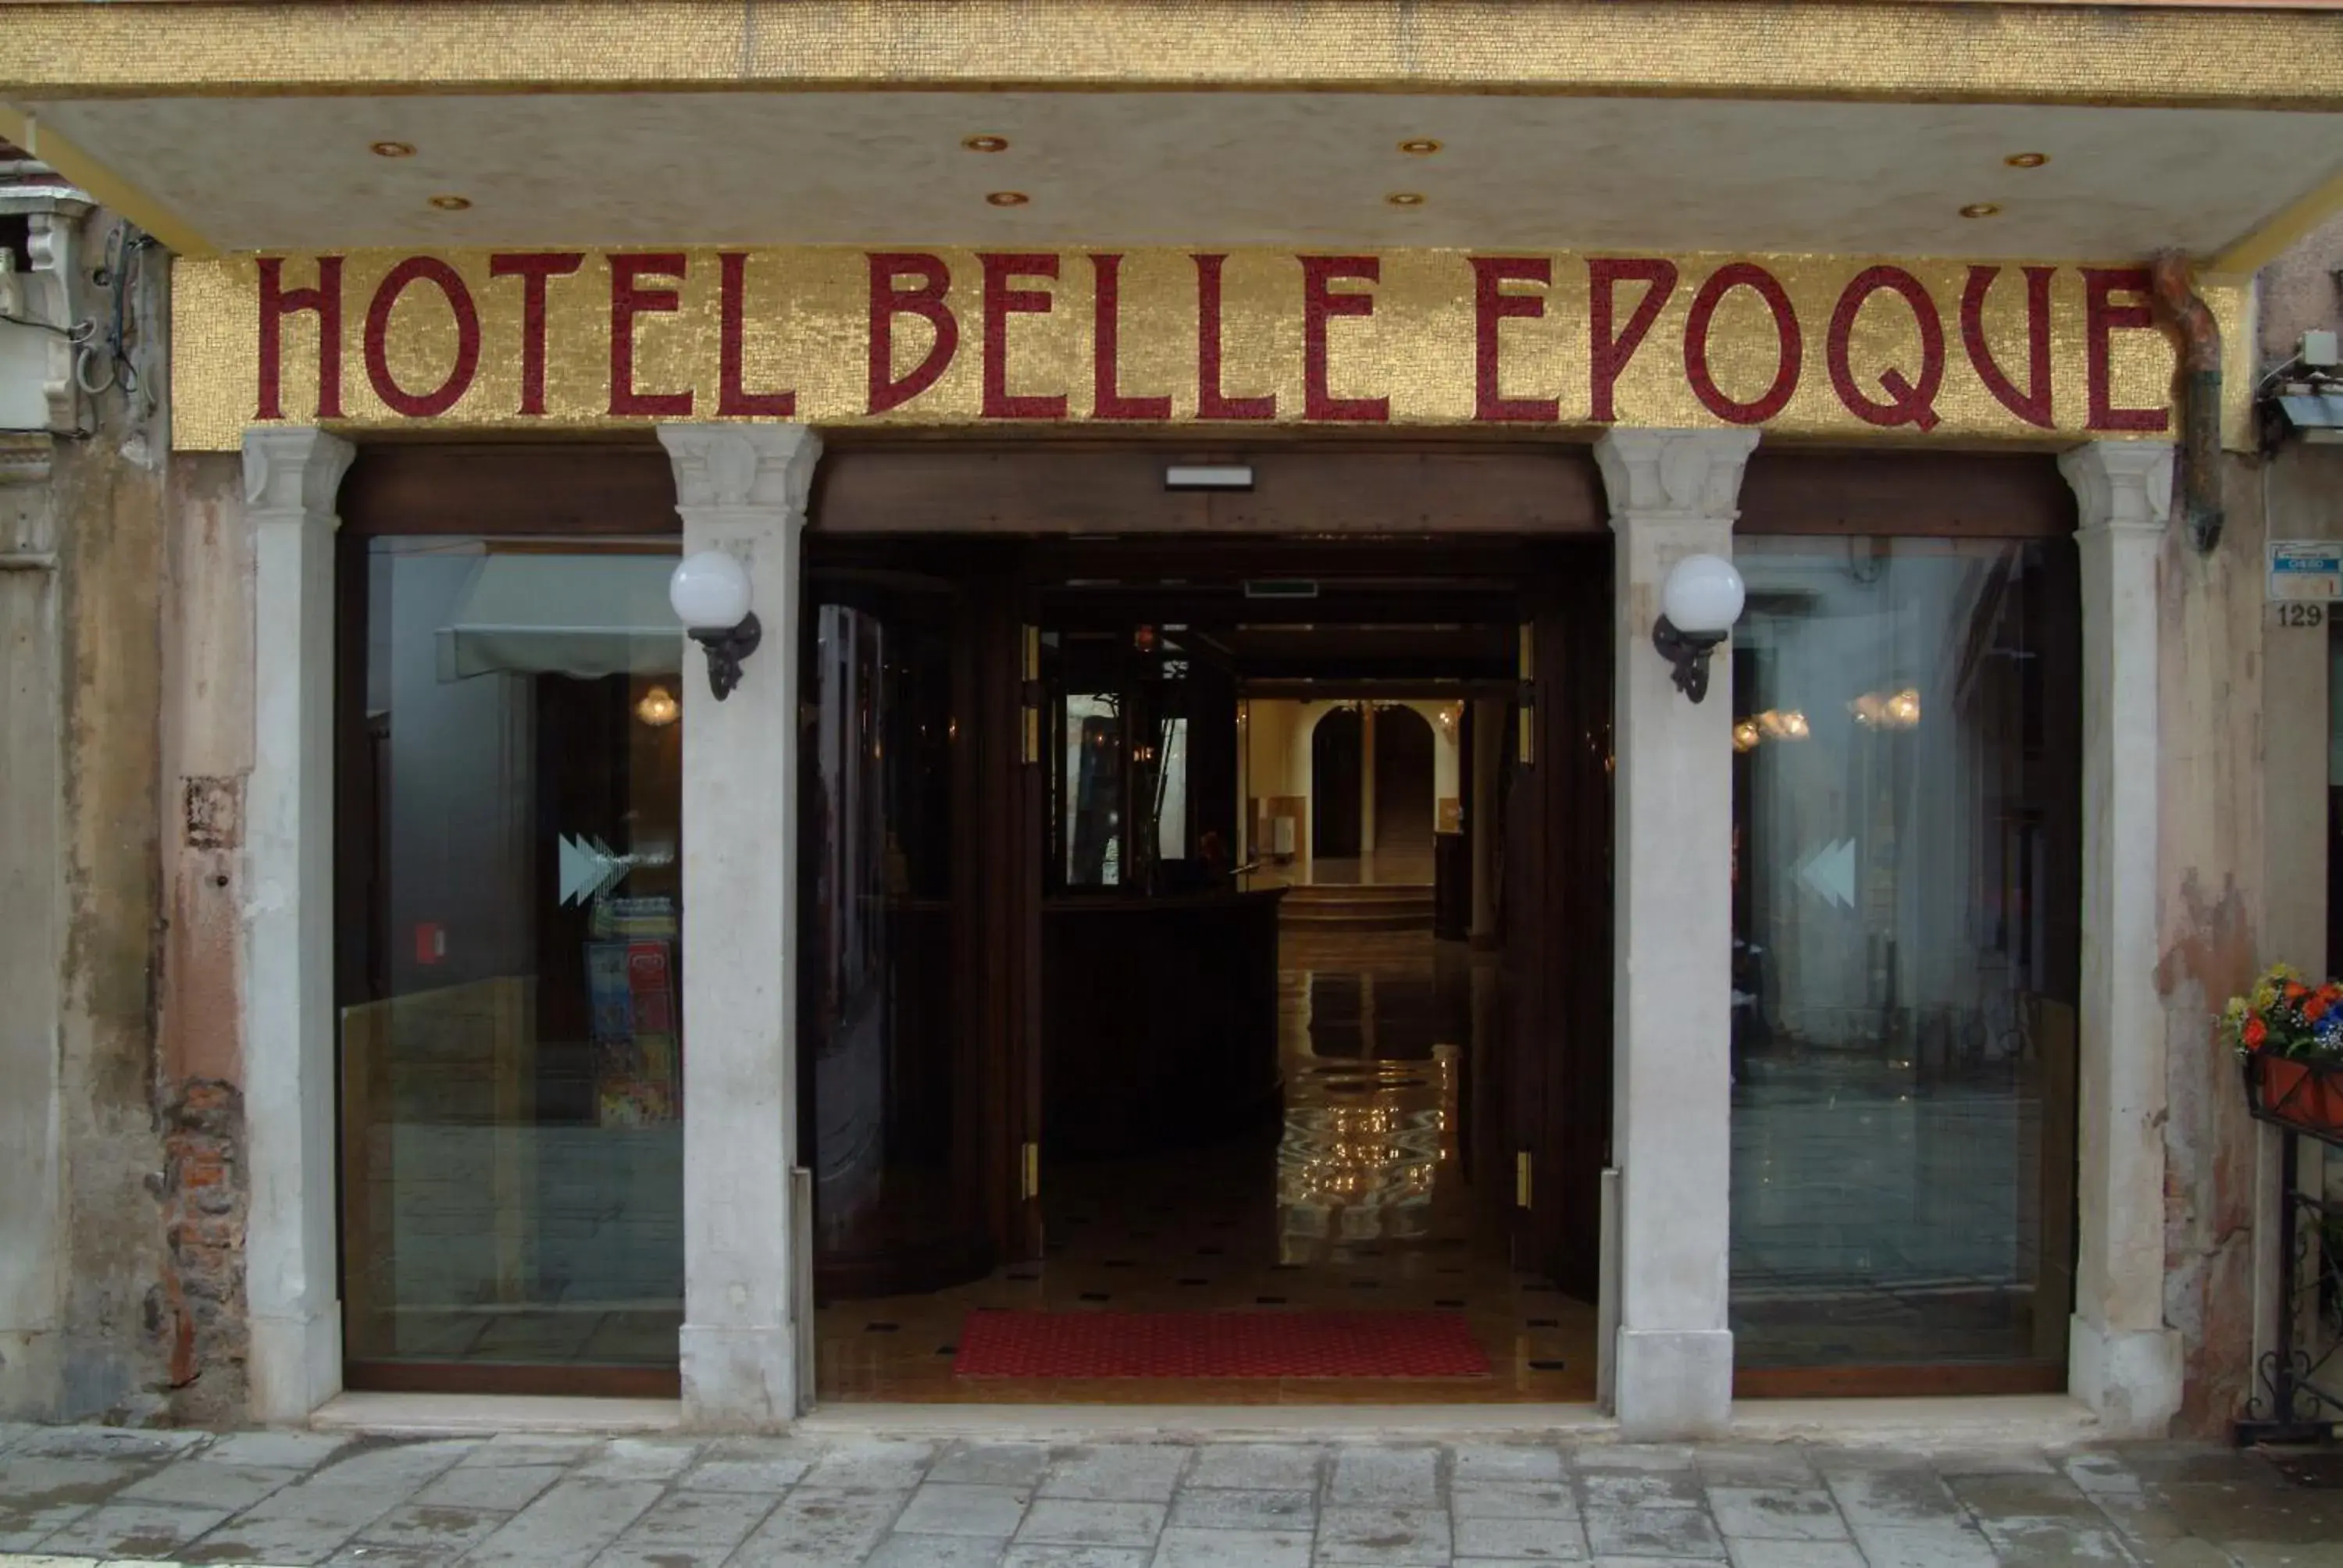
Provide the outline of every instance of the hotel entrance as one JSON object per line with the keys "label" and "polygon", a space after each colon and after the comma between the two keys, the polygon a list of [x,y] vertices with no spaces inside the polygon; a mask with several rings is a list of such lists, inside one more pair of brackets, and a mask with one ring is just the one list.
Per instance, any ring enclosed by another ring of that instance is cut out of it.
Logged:
{"label": "hotel entrance", "polygon": [[1599,1197],[1609,1122],[1607,540],[1241,538],[860,538],[809,537],[802,669],[799,1143],[812,1179],[817,1397],[822,1401],[1585,1402],[1594,1398]]}

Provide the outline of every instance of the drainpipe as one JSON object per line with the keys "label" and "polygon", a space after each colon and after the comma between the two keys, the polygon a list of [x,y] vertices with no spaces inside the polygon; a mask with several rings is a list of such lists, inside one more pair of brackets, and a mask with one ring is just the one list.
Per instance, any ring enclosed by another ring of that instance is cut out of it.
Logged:
{"label": "drainpipe", "polygon": [[2187,259],[2176,250],[2157,255],[2151,268],[2152,293],[2157,310],[2179,340],[2178,413],[2182,428],[2175,496],[2198,552],[2210,553],[2219,542],[2224,518],[2220,497],[2221,337],[2213,312],[2193,290]]}

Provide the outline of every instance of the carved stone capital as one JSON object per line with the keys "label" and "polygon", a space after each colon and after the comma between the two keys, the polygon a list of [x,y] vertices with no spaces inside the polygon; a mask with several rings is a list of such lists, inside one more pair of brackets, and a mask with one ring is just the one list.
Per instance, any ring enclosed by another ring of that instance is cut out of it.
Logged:
{"label": "carved stone capital", "polygon": [[811,483],[823,445],[818,432],[805,425],[695,424],[660,425],[657,433],[674,467],[679,510],[703,508],[780,510],[801,521],[806,515]]}
{"label": "carved stone capital", "polygon": [[245,493],[248,514],[256,520],[321,520],[337,527],[336,498],[340,483],[356,454],[350,442],[314,427],[247,427],[243,439]]}
{"label": "carved stone capital", "polygon": [[1759,440],[1758,431],[1747,428],[1691,429],[1613,428],[1595,443],[1594,452],[1615,526],[1620,519],[1653,520],[1732,519],[1738,515],[1738,487],[1748,458]]}
{"label": "carved stone capital", "polygon": [[2058,467],[2078,497],[2078,533],[2137,531],[2161,535],[2169,519],[2173,497],[2176,447],[2171,442],[2150,440],[2101,440],[2070,449],[2058,457]]}

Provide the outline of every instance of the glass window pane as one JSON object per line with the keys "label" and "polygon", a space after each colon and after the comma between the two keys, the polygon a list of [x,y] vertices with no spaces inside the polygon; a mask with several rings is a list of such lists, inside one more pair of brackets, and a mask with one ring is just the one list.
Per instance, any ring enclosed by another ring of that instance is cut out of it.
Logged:
{"label": "glass window pane", "polygon": [[474,541],[378,539],[369,551],[364,749],[345,748],[342,834],[357,836],[368,887],[365,978],[342,997],[345,1292],[351,1361],[672,1366],[681,1313],[680,639],[665,601],[667,555],[491,550]]}
{"label": "glass window pane", "polygon": [[1746,1366],[2058,1359],[2064,1353],[2071,1229],[2078,686],[2067,645],[2077,611],[2067,544],[1760,538],[1737,543],[1750,608],[1731,641],[1735,759],[1732,1306],[1738,1360]]}

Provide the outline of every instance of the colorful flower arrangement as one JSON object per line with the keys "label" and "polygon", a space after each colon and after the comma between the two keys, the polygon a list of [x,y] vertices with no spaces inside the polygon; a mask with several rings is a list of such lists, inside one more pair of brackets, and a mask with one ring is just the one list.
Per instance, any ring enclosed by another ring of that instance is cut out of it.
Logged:
{"label": "colorful flower arrangement", "polygon": [[2248,994],[2230,1000],[2222,1016],[2222,1034],[2241,1057],[2266,1055],[2323,1065],[2343,1067],[2343,984],[2331,980],[2314,988],[2288,965],[2278,964],[2267,970]]}

